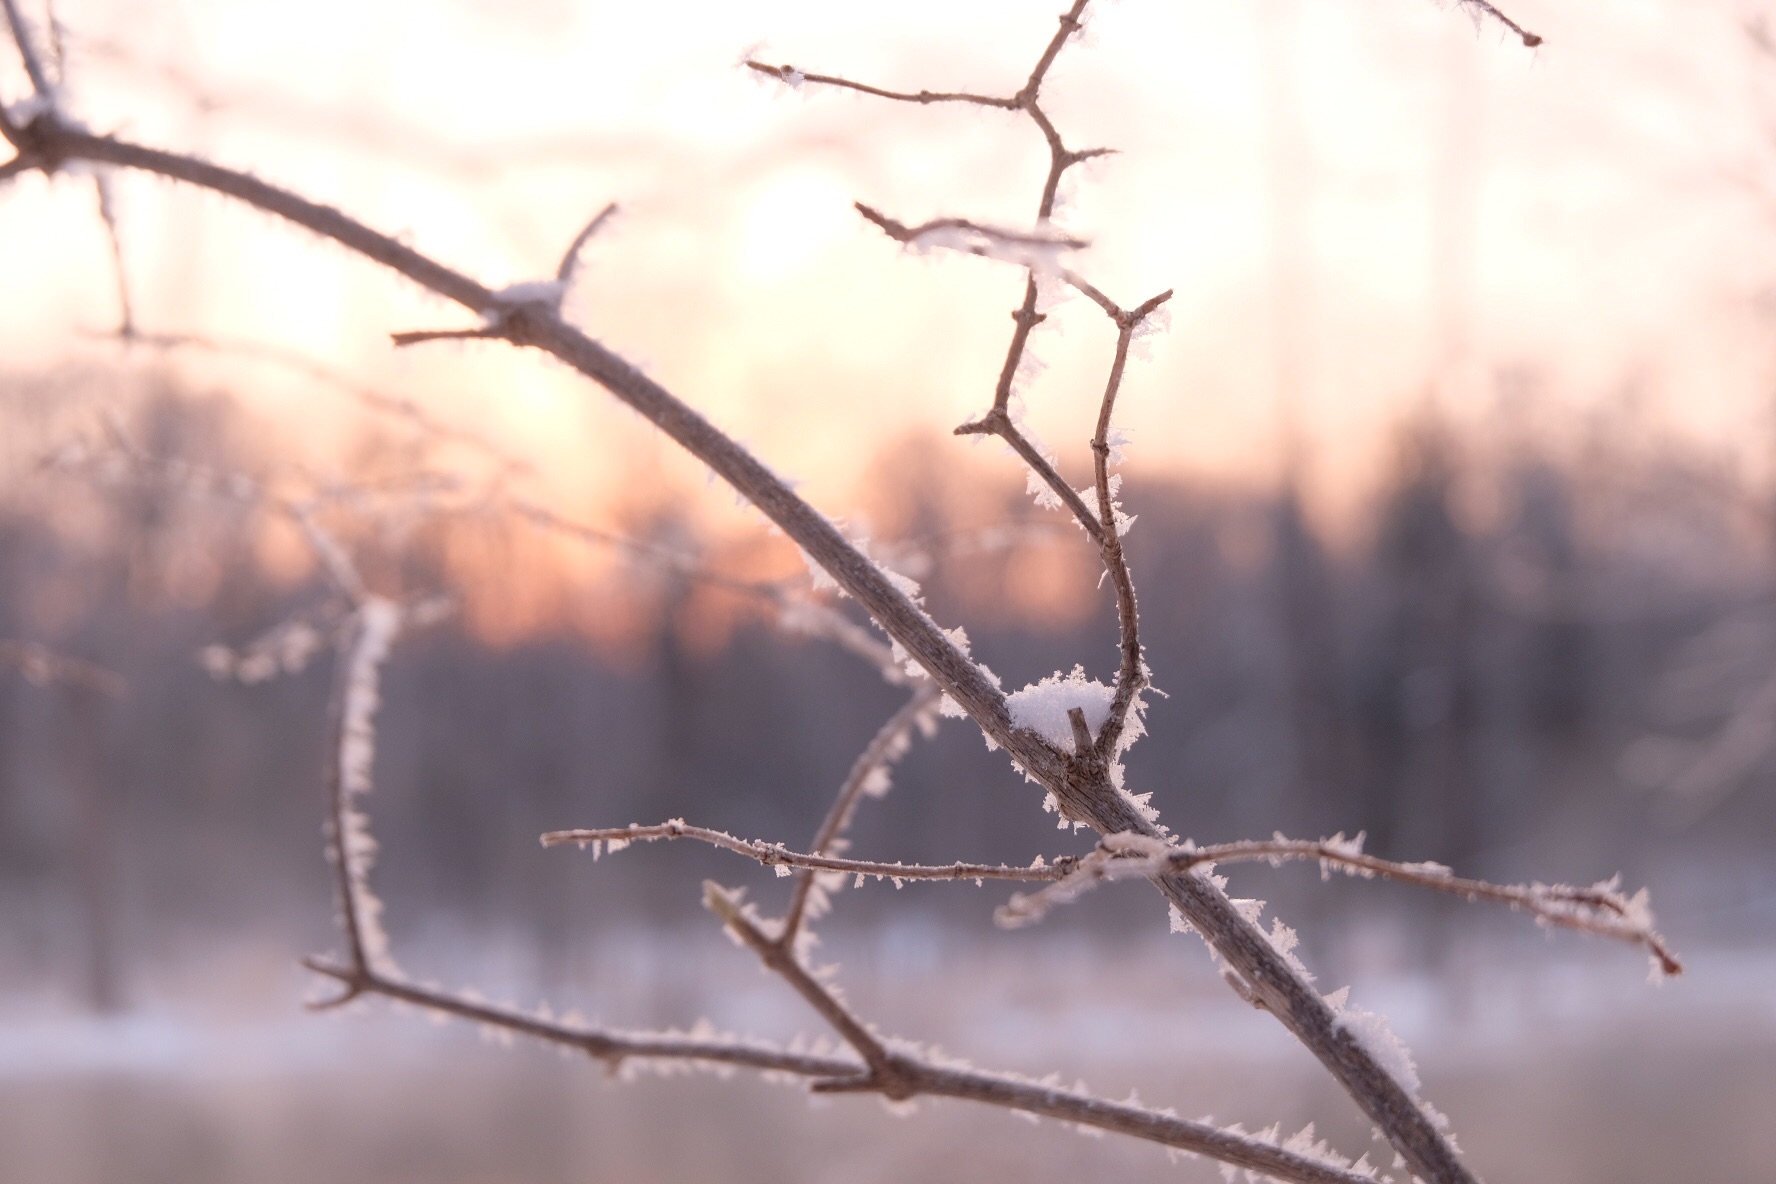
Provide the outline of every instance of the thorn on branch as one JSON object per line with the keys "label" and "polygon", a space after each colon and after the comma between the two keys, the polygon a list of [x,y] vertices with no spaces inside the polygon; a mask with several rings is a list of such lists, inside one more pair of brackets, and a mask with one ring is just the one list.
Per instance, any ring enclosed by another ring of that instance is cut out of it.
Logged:
{"label": "thorn on branch", "polygon": [[308,1002],[304,1006],[309,1010],[318,1012],[336,1009],[356,999],[374,985],[369,975],[360,969],[340,967],[317,958],[307,957],[300,960],[303,966],[312,971],[334,979],[341,984],[341,992],[335,997]]}
{"label": "thorn on branch", "polygon": [[1093,739],[1083,709],[1079,707],[1072,707],[1067,712],[1075,745],[1076,755],[1083,757],[1091,755],[1093,750]]}
{"label": "thorn on branch", "polygon": [[571,243],[564,254],[557,271],[557,281],[564,290],[571,285],[578,263],[579,254],[592,237],[614,216],[618,209],[616,202],[611,202],[588,222]]}
{"label": "thorn on branch", "polygon": [[880,1088],[873,1074],[835,1078],[817,1079],[809,1083],[809,1092],[827,1094],[873,1092]]}
{"label": "thorn on branch", "polygon": [[398,348],[404,348],[419,344],[445,340],[473,340],[504,339],[505,335],[503,328],[482,326],[471,329],[457,330],[431,330],[396,332],[390,334],[393,345]]}
{"label": "thorn on branch", "polygon": [[1257,1010],[1268,1010],[1267,1006],[1248,981],[1230,967],[1224,967],[1221,972],[1221,977],[1236,996]]}

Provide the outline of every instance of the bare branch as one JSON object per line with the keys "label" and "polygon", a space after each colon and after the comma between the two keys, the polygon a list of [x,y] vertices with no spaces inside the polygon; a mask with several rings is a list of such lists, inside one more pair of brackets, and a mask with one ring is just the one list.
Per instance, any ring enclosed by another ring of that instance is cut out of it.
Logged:
{"label": "bare branch", "polygon": [[1219,863],[1318,861],[1324,871],[1337,870],[1353,876],[1384,879],[1457,896],[1472,902],[1488,901],[1531,913],[1541,923],[1627,942],[1647,950],[1663,975],[1681,975],[1683,966],[1654,929],[1644,890],[1632,897],[1622,895],[1615,880],[1583,888],[1564,885],[1527,884],[1505,885],[1455,876],[1441,864],[1392,862],[1361,852],[1362,837],[1348,841],[1341,836],[1314,841],[1277,838],[1201,846],[1186,844],[1181,848],[1143,835],[1105,835],[1097,849],[1048,878],[1054,883],[1036,893],[1015,895],[996,915],[1000,925],[1013,928],[1039,921],[1050,909],[1072,901],[1100,883],[1210,867]]}
{"label": "bare branch", "polygon": [[111,697],[119,697],[125,693],[127,685],[122,676],[104,667],[86,660],[61,653],[34,642],[0,639],[0,666],[14,668],[30,683],[41,687],[59,684],[83,687]]}
{"label": "bare branch", "polygon": [[967,92],[900,92],[884,89],[834,76],[805,72],[787,64],[775,66],[748,59],[743,64],[753,70],[779,80],[793,87],[808,83],[846,89],[885,99],[925,105],[936,103],[965,103],[1003,109],[1015,109],[1017,100],[991,97]]}
{"label": "bare branch", "polygon": [[[1087,822],[1102,834],[1130,831],[1157,836],[1156,823],[1111,783],[1103,761],[1083,761],[1012,723],[1004,694],[884,572],[756,458],[630,364],[561,319],[558,310],[538,301],[504,305],[494,291],[341,214],[235,171],[85,131],[59,120],[52,109],[12,132],[21,156],[46,171],[75,158],[142,169],[225,193],[321,233],[494,321],[506,341],[544,350],[604,386],[723,477],[825,569],[933,678],[1022,769],[1056,796],[1065,816]],[[1330,1007],[1212,882],[1195,872],[1165,872],[1154,877],[1159,888],[1277,1017],[1317,1056],[1387,1135],[1414,1173],[1437,1184],[1474,1180],[1417,1102],[1338,1021]],[[1043,218],[1052,210],[1054,185],[1045,187]],[[1070,157],[1054,156],[1051,182]]]}
{"label": "bare branch", "polygon": [[[794,1052],[759,1042],[681,1033],[623,1032],[494,1005],[475,998],[311,957],[303,962],[308,969],[339,981],[351,996],[375,995],[553,1045],[578,1050],[616,1069],[626,1062],[681,1062],[741,1068],[806,1078],[820,1092],[880,1092],[870,1080],[866,1066],[851,1058]],[[1373,1184],[1373,1176],[1342,1169],[1322,1151],[1316,1154],[1280,1148],[1251,1137],[1127,1103],[1118,1103],[1060,1087],[1055,1081],[1038,1081],[916,1060],[892,1050],[906,1095],[947,1097],[1018,1111],[1118,1134],[1212,1158],[1300,1184]]]}
{"label": "bare branch", "polygon": [[718,1039],[672,1033],[632,1033],[591,1027],[493,1005],[466,995],[411,983],[390,975],[309,957],[303,966],[343,983],[349,997],[379,995],[445,1015],[450,1015],[557,1045],[578,1049],[615,1067],[627,1060],[675,1060],[734,1066],[820,1079],[833,1079],[862,1074],[864,1067],[854,1060],[796,1053],[756,1042]]}
{"label": "bare branch", "polygon": [[48,99],[53,93],[54,87],[38,53],[32,34],[19,9],[16,0],[0,0],[0,8],[4,9],[7,21],[27,75],[36,95]]}
{"label": "bare branch", "polygon": [[1017,425],[1007,410],[996,406],[979,420],[969,422],[954,429],[955,435],[994,435],[1011,447],[1050,492],[1057,503],[1066,507],[1076,522],[1094,541],[1102,545],[1103,527],[1095,514],[1080,495],[1060,474],[1053,463]]}
{"label": "bare branch", "polygon": [[455,330],[426,330],[395,332],[390,334],[393,344],[399,348],[445,340],[494,340],[503,339],[505,335],[498,325]]}
{"label": "bare branch", "polygon": [[[866,793],[882,793],[887,789],[887,768],[908,749],[915,728],[933,728],[940,694],[934,683],[924,681],[917,683],[909,700],[887,720],[855,761],[815,835],[811,849],[817,857],[836,849],[851,821],[859,802]],[[807,912],[816,881],[814,869],[804,867],[798,874],[778,940],[787,945],[794,943]]]}
{"label": "bare branch", "polygon": [[1082,18],[1090,0],[1076,0],[1072,8],[1058,18],[1059,27],[1032,71],[1018,98],[1024,107],[1032,108],[1042,83],[1066,42],[1083,27]]}
{"label": "bare branch", "polygon": [[347,992],[333,1003],[348,1001],[362,989],[361,981],[373,973],[387,975],[395,972],[380,919],[381,905],[369,889],[368,877],[376,846],[365,817],[355,803],[371,791],[375,736],[374,719],[379,703],[380,669],[402,625],[402,611],[394,602],[371,596],[359,604],[339,649],[339,660],[331,715],[334,730],[327,775],[327,851],[334,871],[336,900],[354,979],[347,980]]}
{"label": "bare branch", "polygon": [[127,273],[109,179],[101,174],[94,177],[94,185],[100,216],[105,228],[113,262],[119,303],[119,336],[126,340],[134,338],[136,334],[134,314]]}
{"label": "bare branch", "polygon": [[557,280],[564,288],[572,283],[577,268],[580,253],[588,242],[617,211],[618,207],[615,202],[611,202],[592,218],[578,234],[564,253],[557,270]]}
{"label": "bare branch", "polygon": [[853,859],[829,854],[817,849],[811,853],[793,852],[779,843],[744,839],[676,819],[661,824],[603,828],[589,828],[547,832],[540,837],[543,847],[573,845],[614,852],[632,843],[684,839],[699,841],[754,859],[762,865],[816,872],[824,871],[881,879],[912,881],[956,881],[979,880],[1046,881],[1060,879],[1072,866],[1071,857],[1063,857],[1051,865],[1039,863],[1028,867],[1000,864],[971,864],[923,865]]}
{"label": "bare branch", "polygon": [[894,1064],[881,1040],[802,966],[793,949],[765,934],[738,895],[711,881],[704,881],[704,904],[772,970],[785,980],[864,1059],[877,1088],[891,1098],[905,1098],[893,1081]]}
{"label": "bare branch", "polygon": [[357,567],[344,547],[318,523],[310,506],[302,503],[289,502],[283,504],[285,510],[304,535],[323,572],[353,604],[360,606],[367,604],[372,598]]}
{"label": "bare branch", "polygon": [[979,256],[1013,263],[1036,270],[1058,270],[1056,263],[1060,251],[1085,249],[1089,241],[1059,232],[1022,232],[991,226],[961,218],[942,218],[928,221],[917,226],[908,226],[859,201],[853,205],[864,218],[879,227],[892,239],[911,248],[941,247]]}
{"label": "bare branch", "polygon": [[884,1042],[821,981],[808,972],[786,943],[766,933],[737,897],[712,882],[705,881],[705,902],[766,966],[781,977],[857,1051],[868,1067],[866,1074],[812,1082],[815,1092],[873,1092],[895,1101],[927,1094],[964,1098],[1057,1117],[1095,1127],[1132,1134],[1257,1170],[1286,1181],[1345,1182],[1374,1178],[1344,1170],[1349,1161],[1324,1155],[1310,1156],[1247,1136],[1127,1105],[1108,1104],[1055,1089],[1050,1083],[1035,1083],[943,1065],[908,1048]]}
{"label": "bare branch", "polygon": [[1115,310],[1111,315],[1119,329],[1114,358],[1102,400],[1092,445],[1099,520],[1103,527],[1097,537],[1103,562],[1116,594],[1121,661],[1111,709],[1097,741],[1097,756],[1106,761],[1113,758],[1127,733],[1127,720],[1140,692],[1148,683],[1139,632],[1135,590],[1120,540],[1125,527],[1121,512],[1115,501],[1110,470],[1112,450],[1109,439],[1112,416],[1135,332],[1173,295],[1169,289],[1129,311]]}
{"label": "bare branch", "polygon": [[1540,46],[1544,39],[1539,35],[1525,29],[1487,0],[1457,0],[1462,6],[1472,9],[1502,25],[1519,38],[1524,46],[1532,49]]}

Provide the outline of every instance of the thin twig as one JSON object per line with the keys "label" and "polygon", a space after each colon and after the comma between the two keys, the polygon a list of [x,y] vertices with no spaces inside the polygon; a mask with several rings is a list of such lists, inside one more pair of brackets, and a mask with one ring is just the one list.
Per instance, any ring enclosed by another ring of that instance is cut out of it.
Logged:
{"label": "thin twig", "polygon": [[54,87],[41,61],[29,29],[17,5],[16,0],[0,0],[0,8],[3,8],[16,46],[19,52],[26,73],[36,95],[48,100],[53,94]]}
{"label": "thin twig", "polygon": [[1455,876],[1439,865],[1384,860],[1361,852],[1361,839],[1292,840],[1283,837],[1179,848],[1129,834],[1107,836],[1086,856],[1064,855],[1026,865],[964,863],[918,864],[846,858],[817,850],[806,853],[789,850],[783,844],[744,839],[674,819],[663,824],[556,831],[542,835],[543,846],[575,845],[615,851],[631,843],[690,838],[750,858],[765,866],[841,874],[900,883],[996,880],[1046,883],[1051,886],[1027,895],[1016,895],[995,913],[1000,924],[1011,929],[1037,922],[1055,907],[1069,903],[1099,884],[1209,867],[1224,863],[1313,861],[1348,875],[1407,884],[1477,902],[1496,903],[1527,912],[1549,925],[1621,941],[1646,949],[1666,976],[1682,974],[1682,964],[1654,928],[1642,893],[1626,897],[1613,882],[1584,887],[1537,884],[1501,884]]}
{"label": "thin twig", "polygon": [[1064,505],[1077,523],[1094,542],[1102,546],[1104,527],[1082,496],[1060,474],[1051,459],[1042,452],[1014,420],[1005,408],[995,406],[979,419],[958,426],[953,433],[957,435],[993,435],[1004,441],[1047,488],[1059,504]]}
{"label": "thin twig", "polygon": [[635,842],[687,839],[700,841],[756,860],[761,865],[815,872],[825,871],[881,879],[909,881],[955,881],[978,880],[1047,881],[1059,879],[1073,864],[1067,856],[1055,864],[1024,867],[1002,864],[957,863],[945,865],[927,865],[853,859],[817,851],[810,853],[791,851],[779,843],[749,840],[675,819],[661,824],[603,828],[588,828],[547,832],[540,837],[544,847],[572,845],[614,851]]}
{"label": "thin twig", "polygon": [[[785,1050],[757,1041],[707,1037],[695,1034],[630,1032],[591,1027],[571,1020],[533,1014],[376,972],[361,974],[351,967],[318,958],[304,959],[306,968],[336,980],[360,995],[375,995],[512,1034],[583,1052],[615,1070],[627,1061],[700,1064],[741,1068],[805,1078],[822,1092],[870,1091],[868,1068],[856,1059]],[[1255,1138],[1127,1103],[1116,1103],[1057,1084],[903,1058],[901,1080],[918,1094],[970,1101],[1124,1135],[1259,1171],[1296,1184],[1373,1184],[1373,1177],[1342,1169],[1320,1158],[1276,1148]]]}
{"label": "thin twig", "polygon": [[390,333],[392,343],[399,348],[445,340],[503,340],[506,335],[498,324],[467,329],[402,331]]}
{"label": "thin twig", "polygon": [[591,1027],[487,1003],[471,996],[408,982],[397,977],[317,958],[305,958],[304,967],[341,982],[355,995],[378,995],[446,1015],[450,1015],[556,1045],[578,1049],[615,1067],[628,1059],[706,1062],[821,1079],[861,1076],[864,1067],[853,1059],[804,1054],[759,1043],[710,1039],[672,1033],[632,1033]]}
{"label": "thin twig", "polygon": [[557,270],[557,280],[564,288],[572,283],[582,249],[598,231],[618,210],[616,202],[611,202],[592,218],[578,234],[564,253]]}
{"label": "thin twig", "polygon": [[1539,884],[1499,884],[1454,875],[1443,865],[1390,861],[1361,852],[1362,837],[1349,841],[1340,836],[1314,841],[1277,838],[1181,848],[1138,835],[1106,835],[1095,851],[1044,877],[1052,885],[1030,895],[1016,894],[996,915],[1002,926],[1017,927],[1038,921],[1052,908],[1072,901],[1100,883],[1210,867],[1219,863],[1317,861],[1324,869],[1366,878],[1379,878],[1457,896],[1471,902],[1486,901],[1531,913],[1542,923],[1626,942],[1645,949],[1665,976],[1682,974],[1682,964],[1654,928],[1643,892],[1626,897],[1613,881],[1586,887]]}
{"label": "thin twig", "polygon": [[998,98],[966,92],[901,92],[884,89],[838,77],[816,73],[807,73],[787,64],[774,66],[748,58],[743,65],[793,86],[809,83],[847,89],[880,98],[923,105],[937,103],[964,103],[1004,109],[1015,109],[1015,99]]}
{"label": "thin twig", "polygon": [[347,957],[355,978],[346,981],[346,992],[328,1005],[343,1003],[361,993],[363,981],[373,972],[386,975],[394,972],[380,918],[381,904],[369,889],[368,878],[376,846],[357,801],[371,790],[375,735],[374,723],[379,701],[380,669],[402,625],[402,610],[394,602],[371,596],[358,605],[340,645],[331,715],[333,732],[327,771],[327,850],[334,874],[336,901],[347,946]]}
{"label": "thin twig", "polygon": [[97,174],[93,179],[99,212],[105,229],[112,257],[119,303],[119,322],[118,335],[126,340],[135,337],[135,322],[128,278],[110,182],[104,174]]}
{"label": "thin twig", "polygon": [[18,670],[28,683],[39,686],[58,684],[84,687],[111,697],[119,697],[125,693],[127,685],[123,677],[115,672],[87,660],[61,653],[34,642],[0,639],[0,667],[11,667]]}
{"label": "thin twig", "polygon": [[1498,22],[1518,37],[1524,46],[1532,49],[1540,46],[1544,39],[1539,35],[1529,31],[1486,0],[1458,0],[1462,6],[1474,9]]}
{"label": "thin twig", "polygon": [[[907,702],[884,723],[854,763],[816,833],[810,849],[817,857],[834,850],[849,826],[857,806],[865,794],[874,791],[879,778],[886,778],[886,769],[908,749],[913,731],[934,719],[941,692],[929,680],[918,682]],[[808,912],[810,899],[816,885],[816,872],[809,867],[799,870],[778,940],[792,946]]]}
{"label": "thin twig", "polygon": [[1174,294],[1169,289],[1129,311],[1117,310],[1112,316],[1119,329],[1115,352],[1092,441],[1099,520],[1103,528],[1097,536],[1102,560],[1116,594],[1121,659],[1112,706],[1097,739],[1097,756],[1106,762],[1114,758],[1127,731],[1127,720],[1148,680],[1139,636],[1137,603],[1132,577],[1122,549],[1120,511],[1114,501],[1110,473],[1111,448],[1108,436],[1134,333]]}
{"label": "thin twig", "polygon": [[894,1062],[881,1040],[804,967],[793,949],[763,932],[737,894],[731,892],[712,881],[704,881],[703,903],[771,969],[786,981],[863,1058],[875,1086],[890,1098],[905,1098],[893,1082]]}
{"label": "thin twig", "polygon": [[1090,245],[1088,241],[1060,232],[1023,232],[992,226],[958,217],[933,219],[915,226],[909,226],[861,202],[854,202],[854,207],[865,218],[898,243],[915,247],[935,243],[981,256],[1005,258],[1019,251],[1083,250]]}
{"label": "thin twig", "polygon": [[[889,1100],[903,1101],[926,1094],[980,1101],[1062,1118],[1090,1126],[1132,1134],[1213,1157],[1225,1163],[1266,1173],[1280,1180],[1330,1184],[1373,1179],[1373,1175],[1345,1171],[1348,1159],[1303,1155],[1248,1136],[1132,1106],[1102,1103],[1037,1083],[942,1064],[903,1045],[886,1043],[824,983],[808,971],[789,946],[766,931],[736,896],[712,882],[705,881],[705,902],[765,966],[784,979],[864,1060],[867,1072],[811,1082],[812,1091],[824,1093],[879,1093]],[[1034,1091],[1041,1099],[1041,1108],[1031,1105]]]}

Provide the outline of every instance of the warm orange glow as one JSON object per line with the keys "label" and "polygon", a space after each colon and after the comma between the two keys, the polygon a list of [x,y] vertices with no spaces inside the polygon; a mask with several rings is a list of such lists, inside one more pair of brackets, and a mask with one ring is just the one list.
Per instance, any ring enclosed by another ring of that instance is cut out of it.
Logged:
{"label": "warm orange glow", "polygon": [[[1175,286],[1174,330],[1131,370],[1120,416],[1130,435],[1131,509],[1144,472],[1270,484],[1286,419],[1296,426],[1319,514],[1334,521],[1359,502],[1384,460],[1389,429],[1431,390],[1459,425],[1487,425],[1511,414],[1494,375],[1530,372],[1563,415],[1608,407],[1632,383],[1678,434],[1760,450],[1769,348],[1754,300],[1776,263],[1753,187],[1723,179],[1776,165],[1760,136],[1767,81],[1727,5],[1535,6],[1516,14],[1548,38],[1537,53],[1425,3],[1185,5],[1127,0],[1103,8],[1054,74],[1052,103],[1069,143],[1121,149],[1069,179],[1061,224],[1095,241],[1075,265],[1122,300]],[[1045,11],[1009,1],[897,4],[892,21],[874,9],[788,0],[747,6],[667,3],[598,8],[319,3],[295,21],[281,5],[214,0],[168,9],[100,0],[63,14],[75,49],[70,102],[92,125],[244,167],[346,209],[494,285],[553,274],[562,245],[607,200],[624,211],[587,250],[569,312],[758,451],[837,518],[882,511],[880,445],[919,432],[937,438],[989,401],[1020,277],[983,260],[906,256],[853,215],[859,198],[911,219],[949,213],[1027,222],[1044,160],[1038,136],[1003,112],[902,106],[763,80],[735,63],[763,35],[762,57],[897,85],[1013,90],[1051,26]],[[721,548],[759,528],[624,409],[559,368],[478,343],[391,351],[388,330],[466,324],[466,315],[265,217],[150,178],[116,182],[130,282],[142,328],[271,343],[423,405],[429,413],[535,465],[534,495],[607,522],[640,500],[672,504]],[[144,365],[81,334],[114,323],[114,281],[86,179],[22,177],[0,193],[0,344],[10,369],[47,373],[69,362]],[[589,609],[585,588],[617,586],[605,561],[517,534],[448,544],[454,574],[501,584],[471,610],[479,631],[506,638],[563,618],[608,641],[640,627],[621,596]],[[251,409],[284,459],[330,473],[373,416],[307,376],[237,359],[183,354],[167,364],[191,386],[225,389]],[[1074,299],[1037,333],[1033,350],[1050,368],[1026,387],[1032,423],[1083,484],[1089,423],[1112,339],[1101,315]],[[1010,582],[1027,612],[1072,617],[1094,595],[1047,569]],[[941,448],[1008,486],[1022,483],[1012,462],[946,439]],[[288,572],[289,547],[267,542],[267,562]],[[700,607],[695,634],[734,614]],[[179,583],[192,596],[209,578],[190,566]]]}

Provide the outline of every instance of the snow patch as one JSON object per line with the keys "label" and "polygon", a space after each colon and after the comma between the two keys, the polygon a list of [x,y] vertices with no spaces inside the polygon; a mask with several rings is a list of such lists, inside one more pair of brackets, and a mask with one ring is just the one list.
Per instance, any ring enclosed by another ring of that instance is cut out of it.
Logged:
{"label": "snow patch", "polygon": [[1034,731],[1063,751],[1073,751],[1074,738],[1069,712],[1076,707],[1082,711],[1087,725],[1094,737],[1108,719],[1114,695],[1113,688],[1095,680],[1087,680],[1082,666],[1075,666],[1072,672],[1064,676],[1058,673],[1009,694],[1006,701],[1015,726]]}

